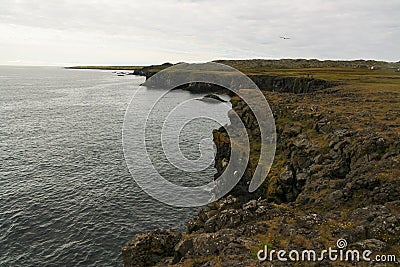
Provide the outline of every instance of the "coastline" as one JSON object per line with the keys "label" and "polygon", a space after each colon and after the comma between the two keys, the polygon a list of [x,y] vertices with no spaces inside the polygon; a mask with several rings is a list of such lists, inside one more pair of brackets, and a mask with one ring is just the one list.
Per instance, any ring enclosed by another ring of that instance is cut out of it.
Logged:
{"label": "coastline", "polygon": [[[325,248],[334,245],[339,238],[345,238],[351,248],[368,249],[377,253],[399,255],[400,235],[400,174],[398,169],[400,158],[400,94],[399,90],[400,76],[393,68],[370,68],[349,66],[338,68],[265,69],[254,74],[271,105],[276,122],[278,137],[277,151],[274,163],[265,183],[256,194],[250,195],[244,190],[258,161],[259,132],[255,126],[254,117],[242,100],[237,97],[231,99],[233,109],[243,120],[250,134],[251,146],[251,160],[245,174],[230,195],[203,208],[196,217],[188,221],[186,233],[179,233],[173,230],[153,231],[137,235],[122,248],[124,266],[262,266],[255,255],[265,244],[276,249]],[[225,170],[223,162],[229,159],[229,135],[222,129],[212,131],[217,150],[215,161],[218,176]],[[321,86],[307,90],[314,79]],[[276,260],[270,263],[276,266],[289,266]],[[326,260],[320,263],[326,266],[335,266]],[[143,76],[149,77],[153,74],[149,69]],[[323,77],[327,78],[325,83],[320,83]],[[351,262],[341,266],[352,266]],[[266,73],[281,74],[275,76]],[[291,75],[282,77],[282,73]]]}
{"label": "coastline", "polygon": [[63,67],[66,69],[81,69],[98,70],[121,70],[134,71],[134,70],[142,68],[144,66],[73,66],[69,67]]}

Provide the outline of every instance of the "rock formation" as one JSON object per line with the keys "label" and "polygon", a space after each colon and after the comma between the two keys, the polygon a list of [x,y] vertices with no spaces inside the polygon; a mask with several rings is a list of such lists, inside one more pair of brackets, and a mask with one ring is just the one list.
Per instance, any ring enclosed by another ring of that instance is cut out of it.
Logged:
{"label": "rock formation", "polygon": [[[275,161],[263,186],[253,194],[247,193],[247,184],[258,162],[260,130],[252,112],[240,98],[235,96],[231,100],[233,109],[239,116],[247,128],[251,143],[250,161],[242,179],[229,195],[204,207],[187,225],[186,233],[182,234],[172,231],[155,231],[137,236],[123,248],[124,266],[304,266],[294,262],[260,262],[255,254],[266,245],[275,249],[309,249],[322,250],[336,245],[336,240],[342,238],[347,240],[349,248],[368,249],[375,253],[400,256],[400,91],[395,89],[375,90],[359,90],[343,84],[327,89],[329,83],[307,78],[299,79],[287,77],[258,76],[252,78],[258,85],[273,92],[265,92],[275,117],[278,137]],[[218,177],[224,170],[230,155],[230,141],[226,131],[222,128],[212,132],[217,149],[215,164]],[[325,260],[314,266],[338,266],[336,263]],[[355,262],[346,262],[339,266],[354,266]]]}

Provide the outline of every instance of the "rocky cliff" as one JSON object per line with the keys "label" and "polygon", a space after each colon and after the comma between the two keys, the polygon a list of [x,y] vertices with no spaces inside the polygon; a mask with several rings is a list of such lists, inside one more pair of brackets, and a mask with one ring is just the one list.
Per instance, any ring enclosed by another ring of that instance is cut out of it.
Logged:
{"label": "rocky cliff", "polygon": [[[338,84],[338,82],[314,78],[309,75],[297,77],[284,75],[272,75],[260,74],[254,75],[247,75],[262,91],[287,92],[299,94],[300,93],[311,93],[319,90],[328,88]],[[187,90],[196,93],[225,93],[230,94],[232,93],[228,90],[215,84],[194,82],[192,83],[182,85],[176,88],[177,89]],[[139,69],[134,72],[137,75],[146,76],[146,82],[142,84],[150,87],[154,86],[152,83],[158,83],[154,81],[150,84],[147,80],[162,69],[171,65],[163,64],[161,69],[159,68],[150,68],[150,67]],[[161,82],[165,84],[165,81]]]}
{"label": "rocky cliff", "polygon": [[[336,241],[341,238],[347,240],[349,249],[370,250],[376,254],[394,255],[400,260],[400,92],[397,84],[374,84],[342,85],[329,88],[309,80],[284,79],[267,77],[257,82],[270,89],[264,93],[272,108],[276,123],[278,137],[276,156],[271,170],[263,186],[253,194],[247,193],[247,186],[258,161],[260,139],[258,125],[246,103],[236,96],[231,99],[233,110],[240,116],[248,131],[251,143],[250,160],[244,176],[228,196],[205,207],[188,223],[185,234],[174,231],[153,231],[136,236],[122,248],[124,266],[354,266],[355,262],[330,262],[326,260],[310,265],[300,262],[262,262],[257,259],[257,251],[263,248],[293,250],[310,249],[321,250],[336,246]],[[213,130],[217,152],[215,162],[217,177],[223,172],[230,154],[230,141],[225,129]],[[374,262],[364,266],[387,266]],[[312,91],[312,94],[295,94]]]}
{"label": "rocky cliff", "polygon": [[288,76],[266,75],[249,75],[249,77],[260,89],[264,91],[281,92],[286,92],[298,94],[303,93],[310,93],[314,92],[318,90],[325,89],[334,86],[336,82],[332,82],[325,80],[321,79],[317,79],[310,77],[294,77]]}
{"label": "rocky cliff", "polygon": [[[252,159],[242,180],[229,196],[202,209],[196,217],[187,223],[187,232],[183,235],[173,231],[147,233],[136,237],[123,248],[125,266],[169,266],[173,264],[177,266],[261,266],[254,253],[265,243],[275,248],[289,249],[298,248],[322,248],[334,245],[336,239],[345,237],[351,246],[383,253],[398,255],[400,242],[400,152],[400,146],[398,118],[391,117],[392,112],[398,109],[399,97],[392,105],[393,110],[373,114],[384,117],[389,123],[376,121],[367,128],[365,124],[373,118],[366,119],[362,109],[344,114],[341,109],[352,105],[356,102],[368,100],[363,97],[346,93],[342,90],[328,91],[317,94],[302,96],[280,93],[269,93],[265,95],[270,101],[276,120],[279,140],[274,165],[263,188],[254,196],[248,195],[246,185],[257,161],[257,133],[254,120],[245,103],[235,96],[232,100],[233,108],[242,118],[252,135]],[[214,130],[214,139],[217,146],[216,167],[219,174],[224,170],[224,162],[229,159],[229,138],[224,130]],[[276,261],[274,266],[289,266]],[[323,262],[321,266],[331,266],[330,262]]]}

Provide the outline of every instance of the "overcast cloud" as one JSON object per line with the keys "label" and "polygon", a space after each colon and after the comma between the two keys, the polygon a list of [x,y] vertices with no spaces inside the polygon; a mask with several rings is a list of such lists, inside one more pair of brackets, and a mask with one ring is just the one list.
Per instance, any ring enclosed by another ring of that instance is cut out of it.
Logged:
{"label": "overcast cloud", "polygon": [[[51,1],[35,0],[0,1],[0,64],[10,65],[15,64],[19,65],[144,64],[185,61],[190,62],[208,61],[216,59],[257,58],[374,59],[392,61],[400,61],[400,0],[375,1],[363,0],[309,0],[251,1],[223,0],[219,1],[205,0],[149,0],[145,1],[123,0],[116,1],[98,0],[58,0]],[[283,40],[279,36],[288,36],[290,40]]]}

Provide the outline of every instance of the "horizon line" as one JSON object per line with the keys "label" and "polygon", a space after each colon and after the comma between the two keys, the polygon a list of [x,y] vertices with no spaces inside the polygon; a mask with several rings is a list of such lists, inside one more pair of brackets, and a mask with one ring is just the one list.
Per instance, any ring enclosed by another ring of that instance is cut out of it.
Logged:
{"label": "horizon line", "polygon": [[119,63],[112,63],[108,64],[100,63],[81,63],[83,64],[75,63],[56,63],[54,64],[50,63],[36,64],[24,63],[20,64],[0,63],[0,66],[15,67],[70,67],[102,67],[100,66],[109,67],[119,67],[123,66],[130,67],[139,67],[144,66],[159,65],[167,63],[175,64],[182,63],[199,63],[221,61],[239,61],[262,60],[269,60],[273,61],[286,60],[304,60],[311,61],[309,60],[328,61],[341,61],[345,62],[358,61],[371,61],[391,63],[400,63],[400,61],[379,59],[375,59],[371,58],[367,59],[360,58],[346,59],[319,58],[302,58],[297,58],[237,58],[221,59],[217,59],[209,61],[180,61],[178,62],[162,61],[150,63],[135,64]]}

